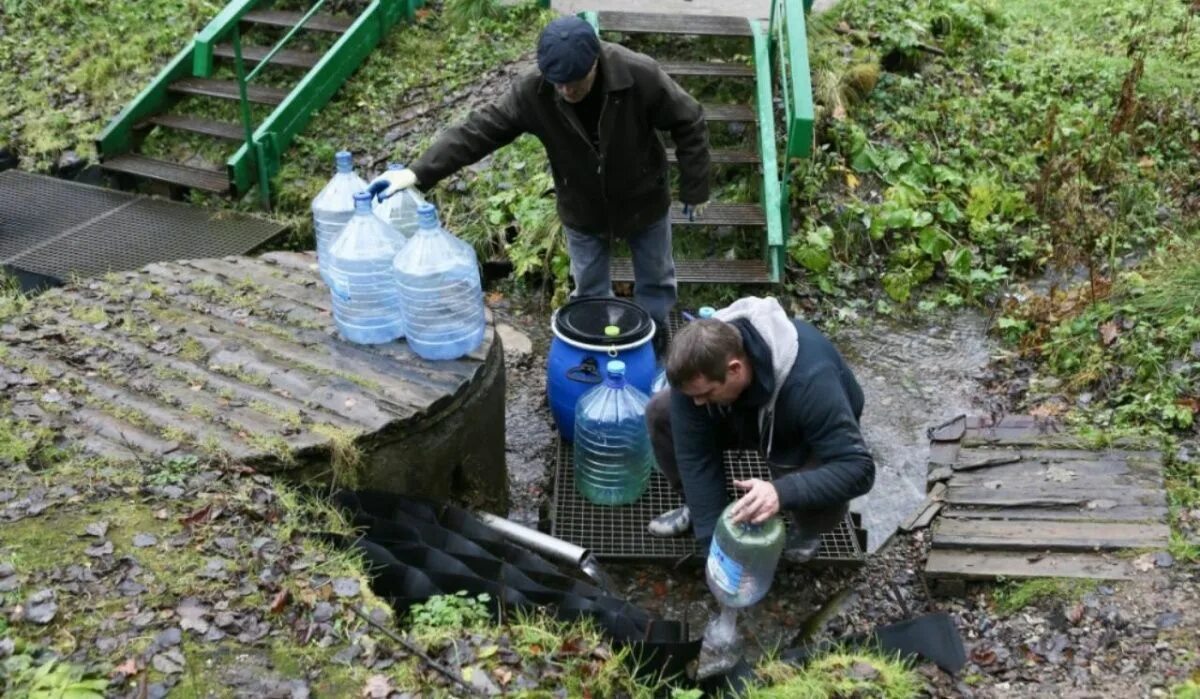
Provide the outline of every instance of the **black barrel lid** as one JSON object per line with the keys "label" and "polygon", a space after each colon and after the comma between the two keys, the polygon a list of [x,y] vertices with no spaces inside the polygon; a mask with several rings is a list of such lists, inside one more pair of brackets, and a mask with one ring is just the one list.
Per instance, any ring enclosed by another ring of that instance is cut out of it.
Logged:
{"label": "black barrel lid", "polygon": [[[632,301],[611,297],[585,297],[573,300],[559,309],[555,317],[555,330],[565,338],[588,345],[620,346],[648,338],[651,334],[652,322],[648,313]],[[616,327],[616,332],[605,330],[610,327]]]}

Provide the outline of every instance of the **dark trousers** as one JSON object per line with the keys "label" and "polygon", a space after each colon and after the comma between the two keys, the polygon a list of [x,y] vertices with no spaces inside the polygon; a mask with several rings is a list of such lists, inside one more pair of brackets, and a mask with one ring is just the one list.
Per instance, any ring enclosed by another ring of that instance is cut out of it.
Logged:
{"label": "dark trousers", "polygon": [[[653,396],[646,408],[647,427],[659,470],[677,493],[683,494],[682,479],[688,476],[681,472],[676,457],[670,418],[671,390],[663,390]],[[848,510],[848,501],[822,508],[785,511],[792,520],[789,542],[799,543],[834,529],[845,517]],[[757,416],[736,413],[731,415],[716,430],[720,450],[741,449],[760,451]],[[779,466],[766,459],[772,480],[796,472],[820,468],[815,462],[796,467]],[[708,486],[726,488],[725,483]]]}

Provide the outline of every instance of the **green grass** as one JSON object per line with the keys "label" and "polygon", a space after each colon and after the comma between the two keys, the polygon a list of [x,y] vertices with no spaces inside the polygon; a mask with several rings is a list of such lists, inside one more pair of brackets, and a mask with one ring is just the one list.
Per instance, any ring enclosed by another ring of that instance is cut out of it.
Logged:
{"label": "green grass", "polygon": [[1005,615],[1010,615],[1031,606],[1053,602],[1058,603],[1075,601],[1096,589],[1097,581],[1084,579],[1046,578],[1004,582],[993,590],[992,598],[998,612]]}
{"label": "green grass", "polygon": [[769,681],[768,685],[752,689],[745,696],[749,699],[847,699],[865,697],[884,699],[906,699],[920,695],[923,684],[913,669],[897,659],[864,652],[838,651],[817,658],[802,668],[778,662],[769,663],[758,668],[759,675]]}

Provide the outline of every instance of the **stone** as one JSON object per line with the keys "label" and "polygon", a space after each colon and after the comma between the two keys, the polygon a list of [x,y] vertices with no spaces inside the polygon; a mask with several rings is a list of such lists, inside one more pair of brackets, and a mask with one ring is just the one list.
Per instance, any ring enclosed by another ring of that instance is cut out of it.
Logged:
{"label": "stone", "polygon": [[506,353],[518,356],[524,356],[532,353],[533,347],[531,339],[524,333],[507,323],[498,322],[495,327],[496,333],[499,337]]}

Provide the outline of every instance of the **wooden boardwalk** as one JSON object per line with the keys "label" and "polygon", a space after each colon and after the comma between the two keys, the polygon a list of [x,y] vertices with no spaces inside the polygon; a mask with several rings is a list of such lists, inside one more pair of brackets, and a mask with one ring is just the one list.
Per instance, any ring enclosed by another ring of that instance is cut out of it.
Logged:
{"label": "wooden boardwalk", "polygon": [[905,528],[919,528],[933,523],[932,546],[926,565],[926,577],[951,590],[957,580],[1035,577],[1129,578],[1134,572],[1134,554],[1143,550],[1165,548],[1169,538],[1161,453],[1125,443],[1094,450],[1053,422],[1029,416],[1008,416],[997,422],[964,416],[933,431],[927,505],[911,517]]}

